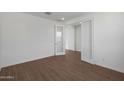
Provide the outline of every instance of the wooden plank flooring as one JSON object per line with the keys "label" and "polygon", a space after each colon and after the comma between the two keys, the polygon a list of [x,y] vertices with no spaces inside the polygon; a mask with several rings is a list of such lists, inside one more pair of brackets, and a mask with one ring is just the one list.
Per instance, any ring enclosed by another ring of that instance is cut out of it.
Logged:
{"label": "wooden plank flooring", "polygon": [[104,81],[113,80],[124,80],[124,74],[119,72],[114,71],[109,69],[94,65],[90,64],[86,62],[81,61],[80,54],[79,52],[67,51],[66,55],[62,56],[55,56],[46,58],[33,61],[20,64],[4,68],[2,70],[0,73],[0,77],[6,77],[4,78],[0,78],[0,80],[10,80],[27,81],[88,81],[101,81],[106,80]]}

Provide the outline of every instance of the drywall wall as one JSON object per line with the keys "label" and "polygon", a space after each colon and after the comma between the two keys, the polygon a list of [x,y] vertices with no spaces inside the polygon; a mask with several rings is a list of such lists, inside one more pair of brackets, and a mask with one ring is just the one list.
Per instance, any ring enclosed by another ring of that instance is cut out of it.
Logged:
{"label": "drywall wall", "polygon": [[65,48],[71,50],[75,50],[74,44],[76,43],[74,42],[75,40],[74,41],[75,36],[74,32],[75,34],[74,30],[74,26],[70,25],[65,25],[65,39],[66,37],[65,44]]}
{"label": "drywall wall", "polygon": [[0,54],[1,52],[0,59],[0,66],[3,67],[11,65],[20,63],[37,59],[54,55],[54,25],[57,24],[56,22],[45,19],[38,17],[33,16],[23,13],[0,13]]}
{"label": "drywall wall", "polygon": [[94,57],[93,59],[95,64],[99,65],[115,70],[122,72],[124,72],[124,41],[124,13],[119,13],[120,12],[116,13],[95,13],[83,16],[72,20],[67,22],[67,24],[70,24],[84,20],[88,18],[93,18],[94,22],[93,24],[94,26],[94,49]]}
{"label": "drywall wall", "polygon": [[119,71],[124,72],[124,48],[123,50],[124,44],[124,40],[123,42],[124,38],[124,13],[100,13],[102,14],[98,14],[94,15],[95,19],[94,17],[94,46],[95,56],[96,64],[105,66],[106,67],[110,67],[108,68],[114,69]]}
{"label": "drywall wall", "polygon": [[[1,31],[1,20],[0,22],[0,69],[1,71],[1,67],[2,55],[2,51],[1,53],[2,49],[2,45],[1,47],[2,43],[1,40],[2,40],[1,36],[2,38],[1,34],[2,36]],[[1,14],[0,16],[0,21],[1,19]]]}

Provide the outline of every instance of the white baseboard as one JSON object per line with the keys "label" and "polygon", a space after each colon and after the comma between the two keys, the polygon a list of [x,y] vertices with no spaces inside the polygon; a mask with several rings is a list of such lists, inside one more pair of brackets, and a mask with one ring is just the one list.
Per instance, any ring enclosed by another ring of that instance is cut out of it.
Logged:
{"label": "white baseboard", "polygon": [[81,59],[81,60],[91,64],[95,65],[95,63],[93,59],[83,59],[85,58]]}
{"label": "white baseboard", "polygon": [[124,71],[122,71],[116,68],[113,68],[110,66],[102,64],[99,64],[99,62],[96,62],[96,61],[92,59],[93,60],[83,59],[81,60],[84,61],[93,65],[95,65],[109,69],[117,72],[124,73]]}

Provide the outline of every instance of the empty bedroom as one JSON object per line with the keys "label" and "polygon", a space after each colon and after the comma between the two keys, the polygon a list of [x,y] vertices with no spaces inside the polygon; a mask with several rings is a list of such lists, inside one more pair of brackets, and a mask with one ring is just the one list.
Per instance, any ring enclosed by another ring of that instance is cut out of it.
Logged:
{"label": "empty bedroom", "polygon": [[123,81],[124,79],[124,41],[123,43],[124,37],[124,12],[0,12],[0,80],[3,81],[119,81]]}

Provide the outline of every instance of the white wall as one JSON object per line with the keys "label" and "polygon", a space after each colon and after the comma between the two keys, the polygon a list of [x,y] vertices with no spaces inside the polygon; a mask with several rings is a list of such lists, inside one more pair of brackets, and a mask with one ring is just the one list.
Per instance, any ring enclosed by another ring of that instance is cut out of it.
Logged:
{"label": "white wall", "polygon": [[[0,22],[0,64],[2,60],[2,51],[1,53],[2,49],[2,45],[1,47],[2,43],[1,40],[2,42],[2,38],[1,34],[2,36],[1,31],[1,20]],[[0,71],[1,69],[1,63],[0,65]],[[0,16],[0,21],[1,19],[1,14]]]}
{"label": "white wall", "polygon": [[56,23],[57,22],[47,20],[42,18],[37,17],[22,13],[0,13],[0,54],[0,66],[2,67],[7,66],[24,62],[37,59],[54,55],[54,26]]}
{"label": "white wall", "polygon": [[96,14],[94,20],[94,32],[95,30],[94,37],[94,44],[96,64],[103,65],[103,66],[111,68],[119,71],[124,72],[124,43],[123,39],[124,41],[124,13],[103,13],[101,14]]}
{"label": "white wall", "polygon": [[92,14],[91,14],[77,18],[67,22],[69,24],[73,24],[71,23],[77,22],[81,20],[83,20],[87,18],[93,18],[94,20],[94,60],[95,64],[110,68],[111,69],[118,70],[116,71],[124,72],[124,13],[94,13]]}
{"label": "white wall", "polygon": [[65,26],[65,30],[66,40],[65,41],[66,49],[73,50],[75,50],[74,43],[75,45],[74,39],[75,37],[74,32],[75,34],[74,29],[75,28],[71,25],[67,25]]}

